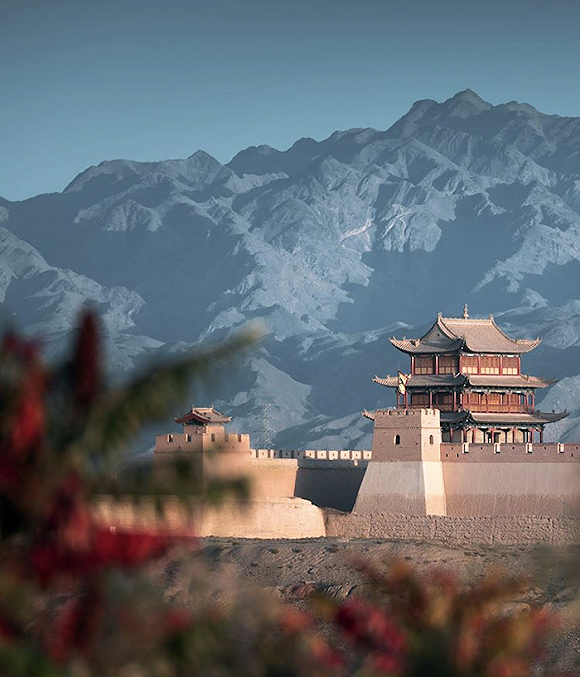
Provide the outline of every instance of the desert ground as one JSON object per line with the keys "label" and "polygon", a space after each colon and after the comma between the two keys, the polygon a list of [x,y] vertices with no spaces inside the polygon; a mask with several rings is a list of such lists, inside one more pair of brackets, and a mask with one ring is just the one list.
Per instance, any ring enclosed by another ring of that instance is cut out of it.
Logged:
{"label": "desert ground", "polygon": [[225,574],[237,577],[299,607],[304,607],[310,594],[315,590],[321,590],[334,597],[344,598],[358,593],[364,583],[349,561],[352,557],[364,557],[375,561],[396,558],[408,562],[422,572],[434,567],[445,567],[467,583],[493,570],[499,570],[520,576],[529,581],[524,594],[516,596],[508,603],[513,609],[534,604],[547,605],[561,613],[564,619],[561,630],[550,644],[550,655],[545,666],[537,671],[539,675],[580,675],[580,634],[576,611],[580,576],[580,546],[570,546],[557,549],[535,546],[487,546],[453,547],[442,544],[381,540],[336,538],[291,540],[265,540],[204,538],[198,549],[166,564],[164,573],[166,590],[178,591],[187,587],[188,567],[184,564],[194,562],[208,569],[217,577]]}

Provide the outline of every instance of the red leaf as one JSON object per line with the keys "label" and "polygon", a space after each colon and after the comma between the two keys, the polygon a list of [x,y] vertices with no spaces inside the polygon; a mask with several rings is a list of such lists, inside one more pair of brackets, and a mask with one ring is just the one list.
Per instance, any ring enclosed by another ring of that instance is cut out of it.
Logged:
{"label": "red leaf", "polygon": [[55,624],[51,629],[51,634],[47,642],[47,650],[52,660],[61,664],[75,654],[87,655],[94,642],[102,612],[102,597],[99,591],[95,586],[91,586],[86,594],[66,602]]}
{"label": "red leaf", "polygon": [[162,556],[173,546],[182,541],[182,537],[160,533],[126,532],[113,532],[100,528],[94,528],[89,546],[81,549],[76,549],[63,542],[45,540],[32,548],[29,560],[34,574],[40,585],[46,586],[58,579],[83,577],[100,571],[106,568],[116,566],[124,568],[132,568]]}
{"label": "red leaf", "polygon": [[98,325],[94,313],[88,309],[84,309],[81,316],[77,336],[73,362],[74,391],[77,401],[82,404],[91,403],[98,391],[100,380],[100,351]]}

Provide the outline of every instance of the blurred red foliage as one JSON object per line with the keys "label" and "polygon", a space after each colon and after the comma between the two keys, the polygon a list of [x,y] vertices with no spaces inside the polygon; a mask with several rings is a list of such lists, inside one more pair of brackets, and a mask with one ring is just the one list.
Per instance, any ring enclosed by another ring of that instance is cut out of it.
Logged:
{"label": "blurred red foliage", "polygon": [[[107,390],[101,369],[98,321],[92,313],[84,310],[71,357],[53,368],[42,363],[38,344],[9,333],[0,344],[0,677],[97,676],[186,677],[190,675],[294,677],[351,674],[397,677],[528,677],[555,619],[543,609],[532,609],[529,613],[505,614],[499,603],[521,589],[521,582],[509,578],[487,579],[467,589],[446,571],[436,571],[425,578],[398,562],[384,569],[363,561],[355,563],[370,585],[369,599],[354,598],[338,601],[316,595],[311,615],[275,602],[229,614],[217,605],[198,613],[162,599],[157,591],[142,587],[139,576],[144,565],[165,555],[175,545],[192,540],[175,533],[107,529],[94,518],[91,503],[100,468],[111,449],[154,414],[160,417],[170,412],[173,391],[184,394],[188,376],[207,364],[207,356],[168,368],[158,367],[120,391]],[[342,653],[321,637],[321,626],[342,637],[350,648]]]}

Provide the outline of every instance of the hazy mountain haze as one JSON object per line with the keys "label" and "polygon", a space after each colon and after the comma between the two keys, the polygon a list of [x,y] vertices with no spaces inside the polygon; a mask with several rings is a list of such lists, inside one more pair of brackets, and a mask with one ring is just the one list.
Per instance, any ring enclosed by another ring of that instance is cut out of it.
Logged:
{"label": "hazy mountain haze", "polygon": [[60,193],[42,195],[19,202],[0,200],[0,296],[3,314],[46,339],[48,351],[57,352],[83,299],[92,299],[104,317],[112,367],[118,372],[135,366],[150,352],[168,353],[207,340],[217,340],[249,321],[260,319],[271,334],[237,369],[221,374],[214,404],[235,416],[239,428],[260,429],[263,403],[270,403],[270,420],[279,446],[367,447],[371,425],[358,412],[391,403],[389,392],[371,383],[372,376],[409,368],[406,357],[387,344],[388,335],[419,336],[438,311],[457,317],[467,301],[472,315],[494,314],[501,327],[517,337],[544,336],[543,346],[524,358],[526,372],[562,378],[540,405],[547,410],[569,408],[573,415],[548,429],[548,437],[580,438],[580,118],[543,114],[530,105],[513,101],[495,106],[468,89],[441,103],[423,98],[386,131],[367,128],[338,131],[321,141],[303,137],[284,152],[264,145],[245,148],[224,165],[202,150],[184,159],[156,162],[104,161],[83,171]]}

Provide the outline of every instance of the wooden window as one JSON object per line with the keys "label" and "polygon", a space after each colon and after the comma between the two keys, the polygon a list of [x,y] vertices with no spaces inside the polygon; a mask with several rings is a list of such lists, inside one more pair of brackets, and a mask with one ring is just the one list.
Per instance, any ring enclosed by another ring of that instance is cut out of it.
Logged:
{"label": "wooden window", "polygon": [[521,399],[521,395],[515,393],[509,394],[509,402],[510,410],[515,412],[519,411],[523,411]]}
{"label": "wooden window", "polygon": [[461,372],[465,374],[478,374],[478,356],[474,355],[463,355],[461,359]]}
{"label": "wooden window", "polygon": [[488,393],[488,412],[496,412],[500,411],[501,405],[501,393]]}
{"label": "wooden window", "polygon": [[480,393],[472,392],[469,395],[469,409],[473,411],[481,411],[482,403],[482,397]]}
{"label": "wooden window", "polygon": [[443,355],[439,357],[439,374],[454,374],[458,373],[458,360],[457,356],[453,355]]}
{"label": "wooden window", "polygon": [[411,393],[411,402],[412,406],[429,406],[429,393]]}
{"label": "wooden window", "polygon": [[502,373],[506,375],[517,375],[519,372],[519,357],[515,356],[504,356],[502,360]]}
{"label": "wooden window", "polygon": [[435,393],[433,398],[434,402],[434,407],[445,411],[449,411],[453,410],[453,393]]}
{"label": "wooden window", "polygon": [[415,358],[415,374],[434,374],[434,358],[431,356],[426,356],[422,355]]}
{"label": "wooden window", "polygon": [[481,374],[500,374],[500,356],[489,356],[481,356]]}

